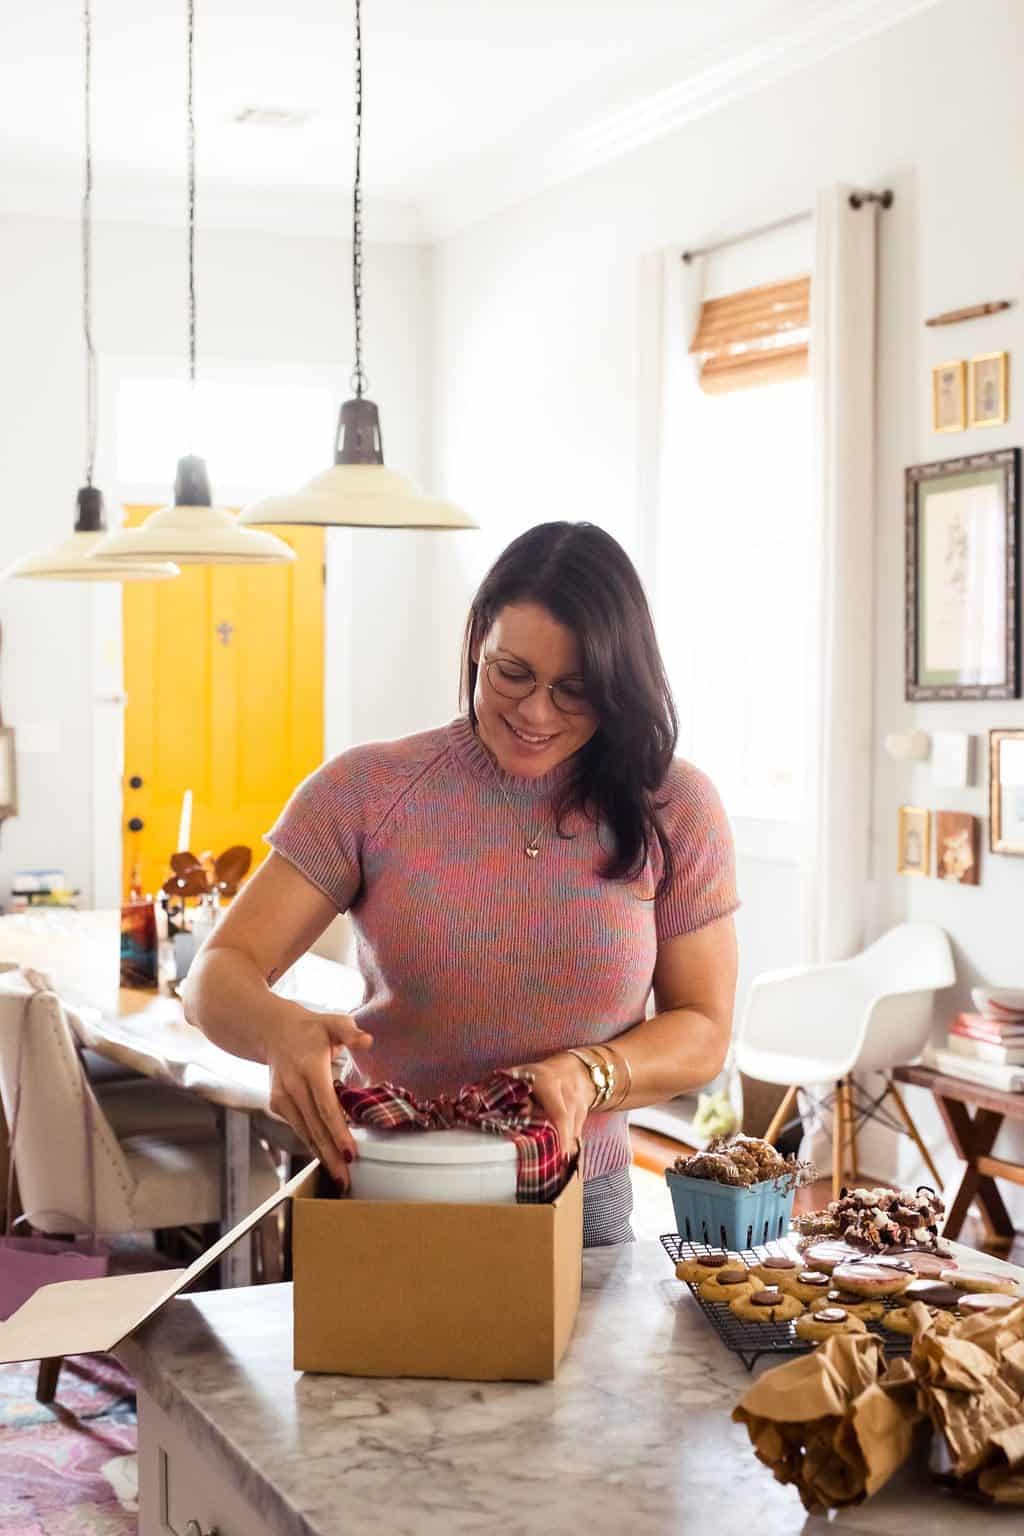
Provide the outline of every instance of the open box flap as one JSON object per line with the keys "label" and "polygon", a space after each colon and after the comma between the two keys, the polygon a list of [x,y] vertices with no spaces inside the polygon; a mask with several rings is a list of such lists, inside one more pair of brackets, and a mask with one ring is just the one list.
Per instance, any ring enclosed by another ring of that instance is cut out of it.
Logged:
{"label": "open box flap", "polygon": [[217,1241],[187,1268],[53,1283],[40,1288],[5,1322],[0,1323],[0,1364],[65,1356],[110,1351],[205,1271],[284,1200],[289,1199],[320,1164],[315,1159]]}

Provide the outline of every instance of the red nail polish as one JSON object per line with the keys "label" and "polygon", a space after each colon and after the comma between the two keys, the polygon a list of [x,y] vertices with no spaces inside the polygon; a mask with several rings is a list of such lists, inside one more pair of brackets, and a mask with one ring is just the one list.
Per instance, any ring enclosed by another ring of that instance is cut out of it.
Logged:
{"label": "red nail polish", "polygon": [[353,1159],[351,1151],[347,1149],[343,1149],[343,1156],[346,1163],[351,1163]]}

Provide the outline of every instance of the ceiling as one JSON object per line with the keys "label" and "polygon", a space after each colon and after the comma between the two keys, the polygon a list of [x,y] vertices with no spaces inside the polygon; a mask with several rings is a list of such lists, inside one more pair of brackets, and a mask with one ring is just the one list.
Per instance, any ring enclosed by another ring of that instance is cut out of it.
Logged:
{"label": "ceiling", "polygon": [[[364,175],[370,235],[401,239],[436,238],[669,130],[696,115],[932,5],[936,0],[577,0],[364,0]],[[280,0],[196,0],[196,107],[200,216],[210,222],[344,234],[351,180],[352,136],[352,0],[291,0],[287,18]],[[185,147],[185,0],[92,0],[95,203],[100,216],[169,220],[181,216]],[[75,216],[81,189],[82,31],[80,0],[33,0],[4,7],[0,27],[0,197],[8,210]],[[240,125],[234,118],[247,107],[302,113],[302,121],[284,126]]]}

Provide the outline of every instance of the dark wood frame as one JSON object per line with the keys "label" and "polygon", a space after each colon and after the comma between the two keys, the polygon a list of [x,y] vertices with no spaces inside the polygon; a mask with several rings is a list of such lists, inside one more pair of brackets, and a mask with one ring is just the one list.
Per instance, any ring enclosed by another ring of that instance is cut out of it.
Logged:
{"label": "dark wood frame", "polygon": [[989,730],[989,849],[992,853],[1024,856],[1024,843],[1007,845],[1001,834],[1002,821],[999,776],[1000,744],[1005,739],[1024,741],[1024,728],[994,728]]}
{"label": "dark wood frame", "polygon": [[[1020,690],[1020,449],[1012,448],[909,467],[905,472],[905,696],[908,701],[1002,699],[1018,698]],[[1004,476],[1006,555],[1005,567],[1006,637],[1005,680],[996,684],[922,684],[918,682],[919,623],[918,534],[918,487],[924,482],[1000,468]]]}
{"label": "dark wood frame", "polygon": [[923,1066],[896,1066],[892,1074],[894,1080],[931,1089],[955,1154],[965,1165],[956,1189],[949,1197],[943,1236],[956,1240],[971,1203],[976,1200],[990,1241],[1011,1245],[1015,1235],[1014,1226],[994,1179],[999,1178],[1024,1186],[1024,1165],[991,1156],[991,1150],[1005,1119],[1019,1122],[1024,1120],[1024,1094],[1012,1093],[955,1078]]}

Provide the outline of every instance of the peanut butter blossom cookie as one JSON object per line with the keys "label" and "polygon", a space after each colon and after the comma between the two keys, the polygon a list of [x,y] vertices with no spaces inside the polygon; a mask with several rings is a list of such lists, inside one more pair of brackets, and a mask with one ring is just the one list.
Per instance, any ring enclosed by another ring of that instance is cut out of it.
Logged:
{"label": "peanut butter blossom cookie", "polygon": [[795,1330],[799,1337],[815,1342],[821,1342],[838,1334],[861,1333],[866,1331],[865,1323],[842,1308],[834,1305],[817,1312],[806,1314],[796,1321]]}
{"label": "peanut butter blossom cookie", "polygon": [[720,1249],[711,1251],[680,1260],[676,1266],[676,1275],[682,1280],[699,1285],[716,1273],[731,1264],[735,1266],[737,1260],[731,1260],[729,1255]]}
{"label": "peanut butter blossom cookie", "polygon": [[810,1310],[816,1314],[833,1307],[838,1307],[865,1322],[875,1321],[881,1318],[885,1311],[884,1303],[880,1300],[866,1298],[862,1296],[852,1295],[832,1287],[824,1297],[820,1297],[810,1303]]}
{"label": "peanut butter blossom cookie", "polygon": [[750,1266],[751,1273],[764,1281],[766,1285],[785,1285],[788,1280],[795,1277],[805,1266],[801,1260],[797,1260],[786,1255],[771,1255]]}
{"label": "peanut butter blossom cookie", "polygon": [[803,1269],[794,1277],[784,1279],[781,1283],[786,1290],[803,1302],[812,1305],[823,1298],[829,1290],[831,1283],[829,1275],[819,1271]]}
{"label": "peanut butter blossom cookie", "polygon": [[744,1266],[731,1266],[717,1271],[700,1286],[700,1295],[703,1300],[717,1302],[731,1302],[754,1291],[763,1289],[762,1282],[751,1277],[749,1270]]}
{"label": "peanut butter blossom cookie", "polygon": [[785,1292],[778,1286],[767,1286],[740,1297],[730,1303],[730,1310],[738,1317],[746,1321],[764,1324],[786,1322],[801,1316],[804,1310],[802,1303],[795,1297]]}

